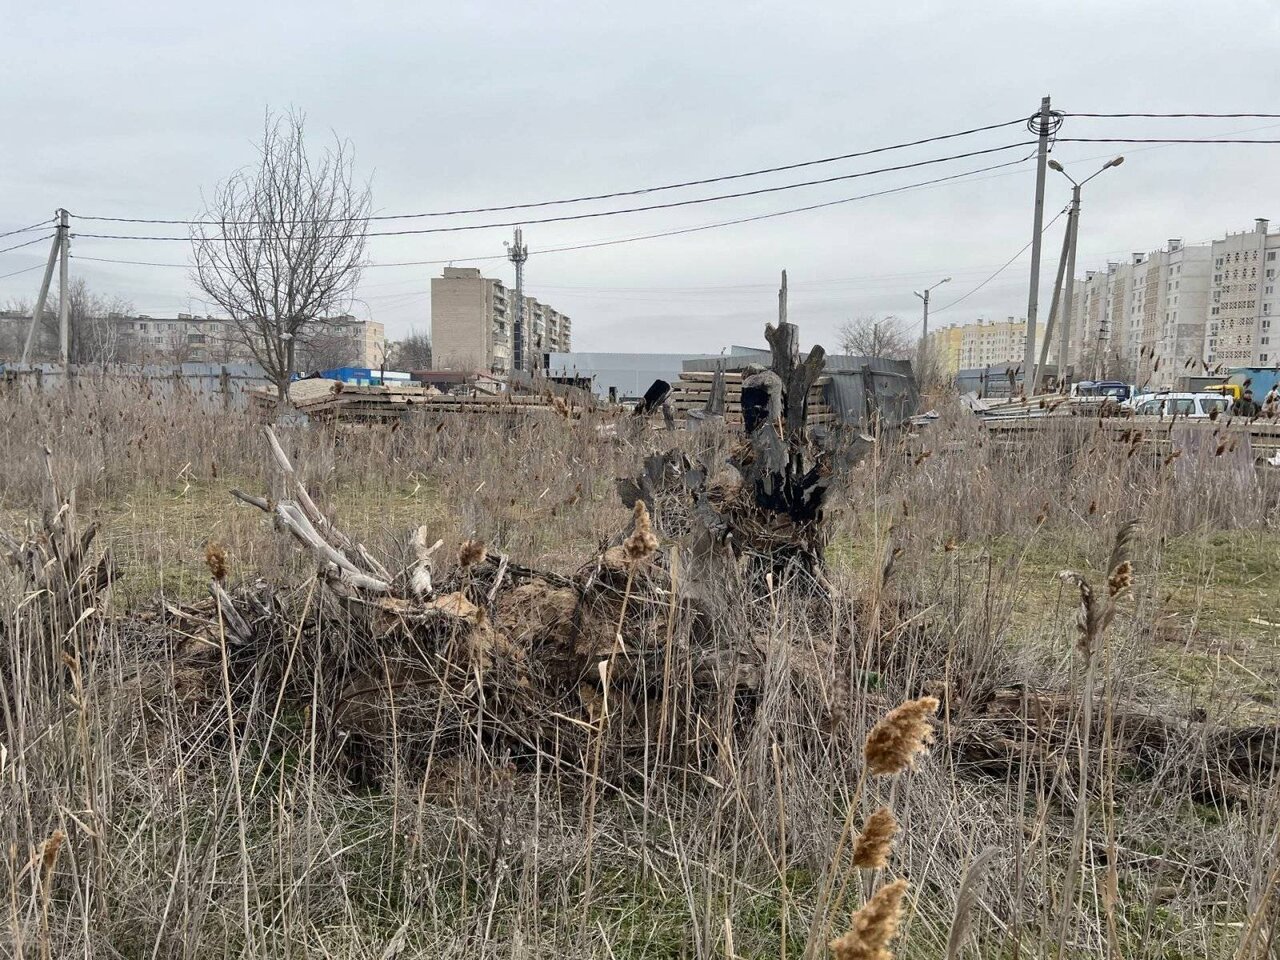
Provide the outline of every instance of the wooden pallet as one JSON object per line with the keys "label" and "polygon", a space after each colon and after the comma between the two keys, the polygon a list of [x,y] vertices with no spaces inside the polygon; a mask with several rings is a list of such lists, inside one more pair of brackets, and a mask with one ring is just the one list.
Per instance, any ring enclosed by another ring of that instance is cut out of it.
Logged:
{"label": "wooden pallet", "polygon": [[[298,381],[291,386],[290,399],[296,410],[318,419],[383,420],[400,418],[412,412],[495,414],[560,414],[564,408],[546,397],[530,395],[458,396],[443,394],[431,387],[388,384],[382,385],[354,385],[318,379]],[[276,398],[273,390],[252,391],[252,400],[263,411],[275,410]]]}
{"label": "wooden pallet", "polygon": [[[712,392],[715,373],[694,371],[684,373],[674,384],[667,403],[678,418],[691,412],[704,410]],[[829,376],[818,377],[810,391],[806,422],[810,424],[835,424],[840,418],[825,401],[825,387],[830,381]],[[724,376],[725,422],[731,425],[742,425],[741,397],[743,375],[737,372],[725,372]]]}

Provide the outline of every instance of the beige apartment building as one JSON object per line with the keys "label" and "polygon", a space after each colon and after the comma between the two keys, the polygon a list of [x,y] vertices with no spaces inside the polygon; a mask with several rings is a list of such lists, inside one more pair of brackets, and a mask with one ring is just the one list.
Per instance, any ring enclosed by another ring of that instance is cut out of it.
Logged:
{"label": "beige apartment building", "polygon": [[961,367],[964,325],[952,324],[932,330],[928,337],[928,352],[930,360],[939,372],[946,376],[954,376]]}
{"label": "beige apartment building", "polygon": [[[958,365],[960,369],[968,369],[1020,365],[1024,358],[1026,339],[1027,320],[1008,317],[1002,321],[979,319],[973,323],[960,326],[960,341],[958,355]],[[1041,326],[1037,326],[1038,335],[1042,330]]]}
{"label": "beige apartment building", "polygon": [[[482,276],[479,268],[445,267],[442,275],[431,280],[431,318],[433,365],[441,370],[463,370],[505,373],[511,370],[514,359],[513,342],[516,311],[516,293],[499,280]],[[541,366],[542,355],[554,352],[569,352],[571,348],[571,322],[569,317],[527,295],[524,299],[525,366],[530,369]]]}

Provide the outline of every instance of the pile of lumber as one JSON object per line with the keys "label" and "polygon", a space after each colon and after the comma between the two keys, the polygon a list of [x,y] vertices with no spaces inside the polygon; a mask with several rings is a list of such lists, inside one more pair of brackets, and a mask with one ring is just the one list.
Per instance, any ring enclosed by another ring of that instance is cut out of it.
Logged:
{"label": "pile of lumber", "polygon": [[[668,402],[676,417],[686,417],[690,411],[703,411],[712,394],[715,372],[685,371],[673,385]],[[810,387],[808,395],[806,424],[810,425],[835,423],[839,419],[826,400],[825,388],[830,381],[830,376],[819,376]],[[739,425],[743,422],[741,404],[742,383],[743,377],[739,372],[723,372],[725,393],[724,416],[726,423]]]}
{"label": "pile of lumber", "polygon": [[[357,385],[320,378],[295,381],[290,387],[289,397],[292,408],[313,418],[362,421],[398,419],[411,412],[567,414],[567,405],[548,396],[506,394],[495,396],[486,395],[462,396],[443,394],[433,387],[407,384]],[[273,390],[264,389],[251,391],[251,401],[263,412],[275,411],[277,400]]]}

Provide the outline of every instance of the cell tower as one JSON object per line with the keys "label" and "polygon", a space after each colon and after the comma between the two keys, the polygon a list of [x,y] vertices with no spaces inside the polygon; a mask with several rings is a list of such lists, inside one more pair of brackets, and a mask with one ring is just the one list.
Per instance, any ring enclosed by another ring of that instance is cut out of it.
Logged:
{"label": "cell tower", "polygon": [[513,331],[513,369],[525,371],[525,357],[523,273],[524,264],[528,258],[528,251],[523,242],[521,228],[517,227],[514,231],[514,242],[508,245],[508,259],[515,265],[516,287],[516,304]]}

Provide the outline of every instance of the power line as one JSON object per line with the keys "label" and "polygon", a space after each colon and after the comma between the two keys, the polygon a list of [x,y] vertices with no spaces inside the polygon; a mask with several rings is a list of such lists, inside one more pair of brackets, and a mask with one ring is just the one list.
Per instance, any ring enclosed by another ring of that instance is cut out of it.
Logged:
{"label": "power line", "polygon": [[0,275],[0,280],[5,279],[45,267],[45,264],[38,263],[28,267],[8,273]]}
{"label": "power line", "polygon": [[1142,143],[1165,144],[1275,144],[1280,143],[1280,139],[1224,139],[1202,138],[1058,138],[1057,143]]}
{"label": "power line", "polygon": [[[994,272],[975,287],[960,297],[933,311],[935,315],[957,305],[976,293],[988,284],[1015,262],[1035,243],[1034,239],[1025,245],[1011,258]],[[1068,208],[1064,208],[1041,229],[1041,236],[1066,212]]]}
{"label": "power line", "polygon": [[[938,142],[1023,123],[1024,117],[1013,120],[976,127],[952,133],[834,156],[786,164],[744,172],[600,194],[534,202],[430,212],[354,217],[332,222],[361,222],[438,217],[497,212],[588,202],[645,194],[747,178],[847,160]],[[220,221],[174,219],[121,218],[73,214],[77,219],[107,222],[182,225],[220,225]],[[225,221],[225,225],[250,225],[256,221]],[[320,221],[303,219],[286,222],[291,223],[314,223]]]}
{"label": "power line", "polygon": [[1280,114],[1268,113],[1113,113],[1079,113],[1067,112],[1062,116],[1080,118],[1201,118],[1224,119],[1249,118],[1280,119]]}
{"label": "power line", "polygon": [[6,253],[15,250],[51,239],[55,235],[49,234],[44,236],[40,237],[7,247],[0,250],[0,254]]}
{"label": "power line", "polygon": [[[531,251],[535,255],[583,250],[680,235],[764,220],[927,187],[965,179],[976,175],[1025,163],[1031,157],[1027,156],[1022,158],[947,176],[865,194],[757,215],[642,235],[549,248]],[[371,263],[368,267],[422,266],[507,259],[501,255],[475,257],[455,257],[430,260]],[[189,264],[88,257],[73,253],[73,259],[98,262],[165,267],[189,267]]]}
{"label": "power line", "polygon": [[[670,209],[773,193],[911,169],[1001,152],[1031,145],[1031,140],[937,158],[820,179],[713,196],[634,207],[536,219],[405,230],[369,232],[364,236],[371,237],[418,235],[459,232],[591,219],[663,209]],[[112,235],[75,232],[72,237],[103,239],[146,241],[173,241],[190,242],[190,236],[158,236]],[[227,240],[225,236],[211,238]]]}
{"label": "power line", "polygon": [[37,229],[44,228],[49,224],[55,222],[57,218],[50,218],[52,219],[43,220],[29,226],[0,233],[0,238],[31,231]]}

